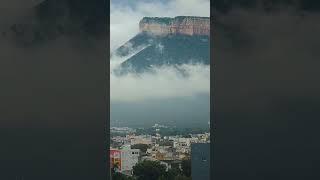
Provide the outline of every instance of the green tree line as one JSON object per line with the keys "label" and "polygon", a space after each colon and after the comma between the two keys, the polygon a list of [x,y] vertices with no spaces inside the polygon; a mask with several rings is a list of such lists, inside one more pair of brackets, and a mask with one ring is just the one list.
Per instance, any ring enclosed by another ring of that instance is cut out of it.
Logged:
{"label": "green tree line", "polygon": [[117,167],[117,166],[113,167],[111,172],[112,176],[112,180],[191,180],[191,162],[190,160],[186,160],[182,161],[181,168],[177,167],[173,167],[167,171],[166,170],[166,166],[161,164],[157,161],[151,161],[145,160],[136,164],[133,168],[133,174],[132,176],[128,176],[116,171]]}

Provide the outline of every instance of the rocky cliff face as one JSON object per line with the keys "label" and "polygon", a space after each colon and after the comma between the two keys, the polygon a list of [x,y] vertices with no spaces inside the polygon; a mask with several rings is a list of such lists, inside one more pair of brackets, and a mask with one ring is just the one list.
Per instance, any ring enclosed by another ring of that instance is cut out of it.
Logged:
{"label": "rocky cliff face", "polygon": [[141,20],[139,24],[140,30],[142,32],[147,32],[156,35],[180,34],[187,35],[204,35],[209,36],[210,34],[210,18],[208,17],[204,17],[184,16],[178,16],[174,18],[166,18],[150,17],[146,17]]}

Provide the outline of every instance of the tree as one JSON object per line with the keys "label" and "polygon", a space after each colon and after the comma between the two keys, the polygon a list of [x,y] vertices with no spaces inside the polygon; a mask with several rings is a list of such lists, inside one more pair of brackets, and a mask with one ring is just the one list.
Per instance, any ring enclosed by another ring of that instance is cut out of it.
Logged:
{"label": "tree", "polygon": [[162,175],[163,176],[161,176],[156,180],[168,180],[166,176]]}
{"label": "tree", "polygon": [[185,138],[191,138],[193,137],[189,134],[182,136]]}
{"label": "tree", "polygon": [[189,159],[185,160],[183,160],[181,164],[182,172],[182,174],[188,177],[192,176],[191,175],[191,160]]}
{"label": "tree", "polygon": [[181,170],[178,168],[173,168],[169,169],[166,173],[166,180],[175,180],[175,177],[181,174]]}
{"label": "tree", "polygon": [[143,153],[146,153],[147,150],[150,146],[146,144],[133,144],[135,145],[131,145],[131,149],[141,149],[139,150]]}
{"label": "tree", "polygon": [[179,176],[176,176],[174,180],[192,180],[191,177],[187,177],[182,175],[177,175]]}
{"label": "tree", "polygon": [[166,167],[159,162],[157,161],[151,161],[145,160],[137,164],[133,167],[133,174],[137,179],[138,180],[158,180],[161,176],[165,175],[166,171]]}
{"label": "tree", "polygon": [[112,180],[135,180],[131,177],[129,177],[119,172],[118,171],[118,164],[116,164],[112,167],[111,172]]}
{"label": "tree", "polygon": [[119,172],[114,172],[116,173],[112,174],[112,180],[133,180],[133,178],[127,176]]}

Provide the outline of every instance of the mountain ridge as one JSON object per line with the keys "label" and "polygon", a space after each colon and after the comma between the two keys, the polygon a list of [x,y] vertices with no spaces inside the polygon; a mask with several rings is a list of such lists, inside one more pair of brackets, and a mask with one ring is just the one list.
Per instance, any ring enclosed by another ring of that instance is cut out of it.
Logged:
{"label": "mountain ridge", "polygon": [[121,65],[113,71],[119,75],[131,72],[136,73],[151,72],[157,68],[163,66],[171,66],[179,69],[179,66],[186,64],[197,64],[210,65],[210,48],[209,44],[210,40],[210,17],[181,16],[178,16],[173,18],[163,17],[144,17],[139,23],[140,31],[139,33],[117,49],[114,53],[117,57],[128,58],[119,64]]}
{"label": "mountain ridge", "polygon": [[145,32],[150,33],[154,35],[158,35],[163,36],[170,34],[194,35],[203,35],[210,36],[210,18],[208,17],[192,16],[177,16],[173,18],[167,17],[144,17],[139,23],[139,28],[140,32]]}

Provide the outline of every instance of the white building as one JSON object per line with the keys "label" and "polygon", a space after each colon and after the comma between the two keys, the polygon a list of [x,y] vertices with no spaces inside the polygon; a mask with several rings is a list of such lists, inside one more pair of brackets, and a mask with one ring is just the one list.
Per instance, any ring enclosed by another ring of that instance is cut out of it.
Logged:
{"label": "white building", "polygon": [[133,167],[134,166],[139,162],[140,150],[138,149],[133,149],[125,148],[121,150],[121,171],[124,172],[128,171],[131,172]]}

